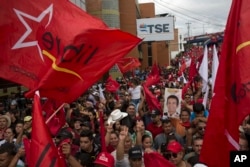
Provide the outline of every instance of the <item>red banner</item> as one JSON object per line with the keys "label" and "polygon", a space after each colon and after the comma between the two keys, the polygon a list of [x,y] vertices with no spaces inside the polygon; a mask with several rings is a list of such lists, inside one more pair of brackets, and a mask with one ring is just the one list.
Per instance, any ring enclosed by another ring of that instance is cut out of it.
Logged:
{"label": "red banner", "polygon": [[134,69],[140,66],[141,64],[138,59],[139,58],[129,57],[125,57],[121,59],[117,62],[117,63],[119,70],[120,68],[121,73],[126,73],[126,72]]}
{"label": "red banner", "polygon": [[115,92],[119,89],[120,85],[117,81],[113,80],[111,76],[110,75],[106,82],[105,87],[107,91],[111,92]]}
{"label": "red banner", "polygon": [[151,71],[146,80],[144,84],[148,87],[158,83],[160,82],[160,70],[156,63],[152,66],[152,67]]}
{"label": "red banner", "polygon": [[67,0],[46,0],[37,2],[32,0],[20,1],[10,0],[8,1],[4,0],[0,2],[1,9],[0,12],[0,48],[2,55],[0,58],[0,77],[22,84],[30,89],[32,94],[34,91],[39,89],[41,96],[51,98],[63,102],[72,102],[93,84],[119,60],[123,57],[142,40],[130,34],[114,29],[110,29],[100,20],[89,15],[79,8]]}
{"label": "red banner", "polygon": [[203,145],[200,157],[200,160],[205,163],[210,167],[229,167],[230,159],[230,151],[239,149],[238,140],[239,142],[239,125],[241,125],[243,120],[250,112],[249,106],[250,96],[249,90],[250,76],[249,70],[250,59],[249,55],[250,51],[249,43],[250,37],[249,28],[250,22],[249,17],[250,11],[249,9],[250,5],[248,0],[233,0],[232,5],[228,19],[223,42],[222,50],[214,91],[215,95],[212,100],[211,109],[206,128]]}
{"label": "red banner", "polygon": [[64,159],[60,158],[57,150],[46,126],[42,115],[42,110],[40,102],[40,98],[37,92],[34,97],[34,104],[32,118],[32,130],[31,135],[32,137],[30,145],[30,150],[26,150],[25,149],[26,153],[28,151],[30,156],[28,159],[29,159],[29,164],[27,164],[31,167],[42,167],[46,166],[61,167],[66,167],[66,164]]}
{"label": "red banner", "polygon": [[[54,100],[48,99],[42,107],[43,110],[46,114],[46,118],[45,116],[46,123],[50,131],[51,135],[56,136],[60,129],[65,125],[66,121],[65,117],[64,106],[63,108],[64,102],[63,104],[59,103]],[[57,112],[56,114],[54,113]]]}

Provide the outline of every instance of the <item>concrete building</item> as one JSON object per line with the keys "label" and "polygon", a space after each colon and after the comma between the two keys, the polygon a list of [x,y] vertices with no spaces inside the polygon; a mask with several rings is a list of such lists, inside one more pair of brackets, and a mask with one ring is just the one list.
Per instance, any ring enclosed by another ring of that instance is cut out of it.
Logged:
{"label": "concrete building", "polygon": [[[110,27],[119,28],[123,31],[133,34],[133,35],[137,35],[137,30],[136,19],[143,18],[149,18],[162,17],[155,15],[155,8],[154,3],[148,3],[138,4],[138,0],[84,0],[86,1],[80,0],[70,0],[80,6],[86,4],[86,12],[101,19]],[[179,49],[179,42],[178,29],[174,29],[174,40],[168,41],[154,41],[142,42],[139,46],[135,48],[129,53],[126,55],[129,56],[136,57],[140,59],[142,63],[142,69],[152,65],[155,62],[161,66],[165,66],[170,64],[171,54],[178,53]]]}
{"label": "concrete building", "polygon": [[85,0],[70,0],[71,2],[75,4],[82,9],[86,11],[86,7]]}

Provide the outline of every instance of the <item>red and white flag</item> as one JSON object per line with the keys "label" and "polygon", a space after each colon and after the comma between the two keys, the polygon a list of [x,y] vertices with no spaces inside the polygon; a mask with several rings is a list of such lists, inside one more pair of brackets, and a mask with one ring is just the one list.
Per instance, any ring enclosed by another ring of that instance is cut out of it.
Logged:
{"label": "red and white flag", "polygon": [[249,28],[250,22],[249,18],[250,12],[250,3],[246,0],[233,0],[226,27],[225,33],[217,76],[215,83],[214,92],[215,94],[212,100],[211,109],[208,119],[204,140],[200,156],[200,161],[206,164],[210,167],[229,167],[230,161],[230,151],[237,150],[239,149],[238,140],[239,142],[239,127],[244,119],[250,112],[249,104],[250,100],[249,84],[250,78],[249,68],[250,60],[249,56],[250,52],[249,41],[250,37]]}
{"label": "red and white flag", "polygon": [[186,68],[190,67],[191,63],[191,60],[193,59],[189,58],[182,63],[178,72],[178,75],[181,76],[183,72],[184,72]]}
{"label": "red and white flag", "polygon": [[0,13],[0,48],[2,56],[0,58],[0,77],[4,78],[23,85],[31,90],[30,96],[38,89],[42,97],[47,97],[62,102],[72,102],[78,97],[94,83],[100,79],[115,63],[123,57],[141,41],[141,39],[117,29],[111,29],[105,25],[102,21],[88,14],[67,0],[42,0],[44,1],[22,0],[2,0],[0,3],[1,8]]}
{"label": "red and white flag", "polygon": [[139,62],[138,58],[132,57],[125,57],[121,59],[117,62],[117,65],[121,73],[125,73],[138,67],[141,65],[140,60]]}

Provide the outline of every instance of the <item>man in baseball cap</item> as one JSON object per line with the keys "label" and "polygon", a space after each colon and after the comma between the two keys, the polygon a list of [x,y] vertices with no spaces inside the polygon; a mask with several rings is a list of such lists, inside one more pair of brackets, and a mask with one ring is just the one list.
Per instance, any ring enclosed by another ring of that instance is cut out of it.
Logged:
{"label": "man in baseball cap", "polygon": [[140,146],[136,146],[132,147],[129,151],[129,158],[130,166],[133,167],[141,167],[143,163],[142,160],[142,150]]}
{"label": "man in baseball cap", "polygon": [[114,163],[115,163],[114,157],[110,154],[106,152],[103,152],[99,153],[99,154],[94,162],[95,166],[96,167],[114,167]]}

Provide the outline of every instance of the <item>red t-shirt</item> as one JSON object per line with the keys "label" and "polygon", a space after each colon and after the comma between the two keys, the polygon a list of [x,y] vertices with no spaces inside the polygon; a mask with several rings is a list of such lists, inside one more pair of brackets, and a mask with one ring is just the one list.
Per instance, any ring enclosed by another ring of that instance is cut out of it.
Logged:
{"label": "red t-shirt", "polygon": [[106,147],[108,153],[111,153],[116,150],[115,149],[113,146],[109,145]]}
{"label": "red t-shirt", "polygon": [[153,138],[154,138],[159,134],[163,132],[162,125],[158,127],[155,123],[154,125],[152,121],[149,125],[148,123],[148,127],[147,125],[146,130],[150,131],[152,134]]}

